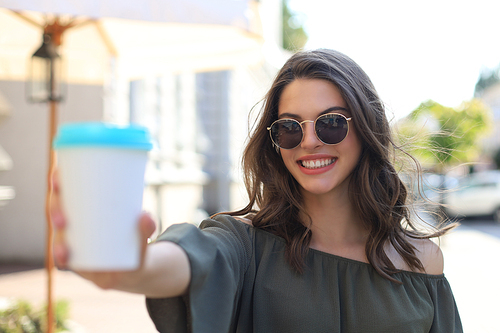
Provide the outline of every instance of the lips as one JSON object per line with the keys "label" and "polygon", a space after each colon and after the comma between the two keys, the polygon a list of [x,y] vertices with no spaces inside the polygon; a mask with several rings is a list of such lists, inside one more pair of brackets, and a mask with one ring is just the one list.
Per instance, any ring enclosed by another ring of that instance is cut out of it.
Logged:
{"label": "lips", "polygon": [[319,156],[308,156],[297,160],[297,164],[302,172],[309,175],[313,175],[323,173],[328,171],[333,168],[337,159],[336,157],[328,156]]}

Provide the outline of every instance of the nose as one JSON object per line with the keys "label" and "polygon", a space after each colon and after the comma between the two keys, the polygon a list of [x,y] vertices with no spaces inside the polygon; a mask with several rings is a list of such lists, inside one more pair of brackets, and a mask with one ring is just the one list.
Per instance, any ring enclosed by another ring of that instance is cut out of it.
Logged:
{"label": "nose", "polygon": [[314,128],[314,121],[308,120],[306,120],[301,123],[303,131],[303,139],[301,143],[301,147],[304,149],[310,149],[308,150],[314,149],[322,145],[323,144],[317,137]]}

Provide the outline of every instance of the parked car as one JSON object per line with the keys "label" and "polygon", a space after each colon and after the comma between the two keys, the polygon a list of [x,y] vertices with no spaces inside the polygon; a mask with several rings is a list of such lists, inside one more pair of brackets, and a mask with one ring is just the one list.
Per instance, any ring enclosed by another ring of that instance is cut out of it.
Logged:
{"label": "parked car", "polygon": [[409,177],[402,176],[403,181],[409,186],[413,195],[413,199],[425,209],[433,211],[440,208],[439,204],[443,203],[443,198],[446,193],[446,191],[449,187],[453,187],[456,182],[456,178],[447,175],[425,172],[420,179],[420,183],[417,182],[417,179],[411,179],[412,184],[408,178]]}
{"label": "parked car", "polygon": [[448,189],[444,197],[445,212],[451,217],[492,216],[496,221],[500,221],[500,171],[496,170],[474,173],[469,176],[459,180],[457,185]]}
{"label": "parked car", "polygon": [[421,190],[422,194],[426,199],[436,203],[442,203],[442,194],[444,189],[445,189],[448,177],[444,175],[432,173],[425,173],[422,175]]}

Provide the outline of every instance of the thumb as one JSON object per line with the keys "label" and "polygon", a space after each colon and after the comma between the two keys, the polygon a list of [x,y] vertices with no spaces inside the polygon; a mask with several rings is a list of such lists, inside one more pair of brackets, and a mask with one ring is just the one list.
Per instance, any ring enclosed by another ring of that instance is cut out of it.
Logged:
{"label": "thumb", "polygon": [[156,229],[156,225],[154,221],[148,213],[143,213],[140,218],[139,221],[139,228],[141,239],[147,239],[152,236],[152,235]]}
{"label": "thumb", "polygon": [[148,244],[148,240],[154,232],[156,228],[156,224],[148,213],[143,213],[139,220],[139,229],[141,244],[141,261],[140,266],[143,267],[145,260],[146,256],[146,252]]}

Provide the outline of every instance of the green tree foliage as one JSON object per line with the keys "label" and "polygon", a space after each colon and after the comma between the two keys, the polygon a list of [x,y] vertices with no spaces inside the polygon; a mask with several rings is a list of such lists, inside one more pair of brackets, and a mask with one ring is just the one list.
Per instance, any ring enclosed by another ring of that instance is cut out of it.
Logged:
{"label": "green tree foliage", "polygon": [[299,50],[303,48],[307,41],[308,37],[303,28],[299,15],[291,11],[288,4],[288,0],[283,0],[282,5],[282,11],[283,27],[282,31],[283,37],[283,48],[290,51],[294,52]]}
{"label": "green tree foliage", "polygon": [[[12,305],[5,309],[0,309],[0,333],[42,333],[47,331],[46,317],[46,307],[42,310],[35,310],[30,303],[20,300],[13,303]],[[67,330],[64,323],[69,317],[69,306],[67,301],[57,301],[55,308],[55,325],[56,332],[62,332]]]}
{"label": "green tree foliage", "polygon": [[424,167],[430,168],[442,173],[446,167],[475,161],[480,153],[478,141],[481,136],[488,132],[491,121],[491,112],[479,99],[474,99],[462,103],[458,108],[446,107],[431,100],[424,102],[397,125],[397,136],[404,148],[420,160]]}

